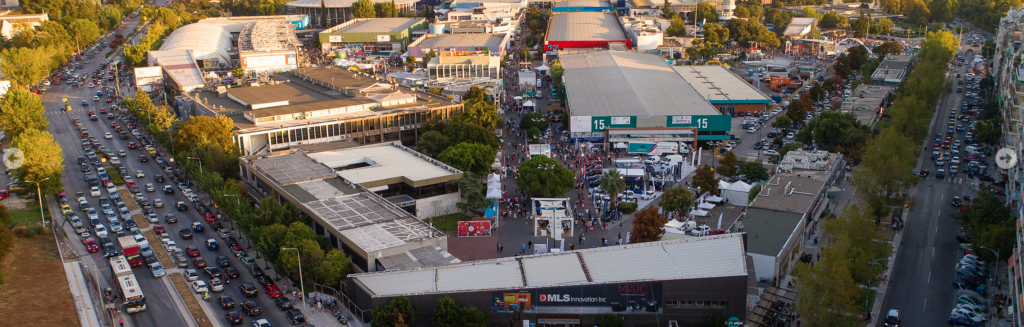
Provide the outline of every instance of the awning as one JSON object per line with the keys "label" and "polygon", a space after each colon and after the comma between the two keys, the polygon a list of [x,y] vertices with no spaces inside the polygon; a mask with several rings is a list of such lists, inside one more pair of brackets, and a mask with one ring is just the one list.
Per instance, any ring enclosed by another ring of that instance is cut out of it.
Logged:
{"label": "awning", "polygon": [[383,185],[381,186],[370,188],[367,189],[372,192],[377,192],[387,190],[389,189],[388,185]]}
{"label": "awning", "polygon": [[695,209],[688,213],[693,216],[698,216],[703,217],[708,215],[708,212],[703,210]]}
{"label": "awning", "polygon": [[676,229],[683,227],[684,225],[683,223],[677,220],[673,219],[671,219],[663,226],[671,228],[678,228]]}
{"label": "awning", "polygon": [[706,210],[710,210],[715,208],[715,205],[710,203],[704,202],[700,204],[699,203],[698,208],[701,209]]}
{"label": "awning", "polygon": [[615,148],[619,149],[623,149],[628,148],[628,146],[627,144],[623,142],[618,142],[620,143],[615,144]]}

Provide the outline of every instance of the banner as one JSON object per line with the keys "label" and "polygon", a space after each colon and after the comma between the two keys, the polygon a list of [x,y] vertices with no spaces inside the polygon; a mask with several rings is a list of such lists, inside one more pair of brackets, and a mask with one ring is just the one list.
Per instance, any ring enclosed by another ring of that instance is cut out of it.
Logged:
{"label": "banner", "polygon": [[578,314],[582,311],[588,314],[661,314],[663,309],[662,292],[662,281],[650,282],[622,283],[611,284],[540,288],[535,289],[496,291],[492,292],[492,313],[509,313],[521,308],[524,313],[547,314]]}
{"label": "banner", "polygon": [[460,221],[457,223],[458,231],[458,236],[462,237],[465,236],[471,236],[475,237],[480,236],[491,236],[491,221]]}

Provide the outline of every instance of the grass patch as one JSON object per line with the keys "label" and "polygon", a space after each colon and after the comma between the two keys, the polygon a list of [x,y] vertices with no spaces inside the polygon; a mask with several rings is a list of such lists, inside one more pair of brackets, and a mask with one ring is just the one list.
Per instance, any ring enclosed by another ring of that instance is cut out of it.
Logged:
{"label": "grass patch", "polygon": [[123,185],[124,181],[117,169],[112,167],[107,169],[107,172],[109,176],[112,183],[118,186]]}
{"label": "grass patch", "polygon": [[145,229],[150,227],[150,224],[146,218],[146,217],[140,214],[135,214],[132,216],[138,225],[140,229]]}
{"label": "grass patch", "polygon": [[428,219],[428,222],[434,225],[434,227],[443,232],[451,231],[455,231],[457,228],[457,222],[462,221],[468,221],[472,219],[472,217],[465,215],[461,213],[452,213],[448,214],[434,217]]}
{"label": "grass patch", "polygon": [[172,261],[168,253],[164,249],[159,237],[157,237],[155,233],[151,231],[147,231],[142,233],[146,238],[149,243],[151,248],[157,257],[160,263],[166,268],[173,267],[177,267]]}
{"label": "grass patch", "polygon": [[129,210],[133,211],[141,209],[135,201],[132,193],[127,190],[123,189],[118,191],[119,194],[124,201]]}
{"label": "grass patch", "polygon": [[[41,235],[30,238],[18,238],[5,262],[0,263],[0,268],[6,276],[6,282],[0,289],[0,316],[4,317],[3,326],[79,326],[78,318],[63,267],[53,238]],[[35,217],[38,221],[38,209]]]}
{"label": "grass patch", "polygon": [[168,274],[177,292],[185,303],[192,316],[195,320],[196,324],[201,327],[214,327],[214,325],[209,319],[205,312],[202,308],[196,296],[184,280],[182,276],[178,274]]}
{"label": "grass patch", "polygon": [[[14,210],[9,211],[11,222],[16,226],[26,226],[40,222],[40,207],[38,201],[30,201],[26,203],[26,208],[22,209]],[[43,211],[47,221],[53,221],[48,210]]]}

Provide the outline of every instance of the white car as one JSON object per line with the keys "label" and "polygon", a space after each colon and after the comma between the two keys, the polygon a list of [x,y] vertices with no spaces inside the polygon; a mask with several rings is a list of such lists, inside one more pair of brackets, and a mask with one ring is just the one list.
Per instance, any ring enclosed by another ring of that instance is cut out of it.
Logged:
{"label": "white car", "polygon": [[197,294],[204,293],[208,292],[209,290],[206,283],[201,280],[197,280],[190,283],[192,288]]}
{"label": "white car", "polygon": [[977,323],[982,323],[987,319],[982,316],[968,309],[964,308],[956,307],[958,308],[953,309],[950,315],[951,317],[955,317],[962,316],[967,318]]}
{"label": "white car", "polygon": [[752,127],[747,129],[747,133],[752,134],[756,133],[757,131],[758,130],[754,127]]}
{"label": "white car", "polygon": [[160,208],[164,207],[164,202],[161,200],[163,199],[154,199],[153,202],[153,206],[156,208]]}
{"label": "white car", "polygon": [[213,278],[210,282],[209,284],[210,288],[213,292],[219,292],[224,291],[224,283],[218,278]]}
{"label": "white car", "polygon": [[141,244],[140,245],[144,243],[147,244],[148,244],[148,240],[141,234],[134,234],[133,237],[137,243]]}
{"label": "white car", "polygon": [[711,231],[710,227],[706,225],[700,225],[702,226],[698,226],[692,230],[690,232],[692,236],[705,236],[710,235]]}
{"label": "white car", "polygon": [[116,186],[111,183],[110,185],[109,183],[106,189],[108,193],[109,194],[113,194],[117,193],[117,189]]}
{"label": "white car", "polygon": [[93,197],[97,197],[102,195],[100,188],[97,186],[93,186],[90,190],[90,195]]}
{"label": "white car", "polygon": [[104,134],[104,138],[107,139],[112,139],[113,137],[112,133],[108,132]]}
{"label": "white car", "polygon": [[184,278],[189,281],[194,281],[198,280],[198,272],[194,269],[185,269],[182,273]]}
{"label": "white car", "polygon": [[769,156],[778,156],[779,154],[777,151],[773,150],[767,150],[763,151],[763,154]]}
{"label": "white car", "polygon": [[101,224],[97,224],[99,225],[95,225],[94,230],[95,234],[100,237],[104,237],[108,236],[108,232],[105,226]]}
{"label": "white car", "polygon": [[145,178],[145,175],[143,171],[141,170],[136,170],[135,175],[136,178],[143,179]]}
{"label": "white car", "polygon": [[157,261],[158,262],[155,262],[150,266],[152,273],[155,278],[158,278],[163,276],[167,274],[161,264]]}

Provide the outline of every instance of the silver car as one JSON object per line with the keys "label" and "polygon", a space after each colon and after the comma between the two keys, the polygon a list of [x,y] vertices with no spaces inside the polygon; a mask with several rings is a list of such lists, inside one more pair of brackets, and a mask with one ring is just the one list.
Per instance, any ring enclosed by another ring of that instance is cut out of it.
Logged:
{"label": "silver car", "polygon": [[160,263],[159,262],[154,262],[150,267],[153,275],[156,279],[163,276],[167,274],[166,273],[164,269]]}

